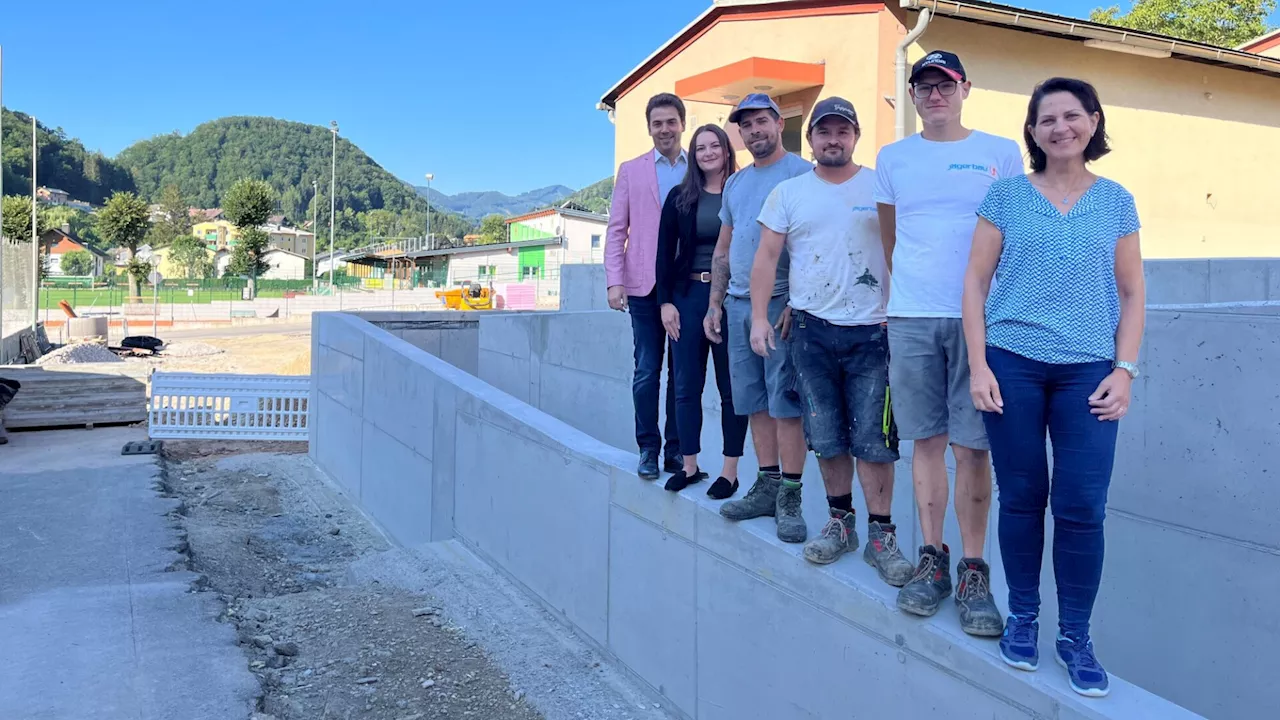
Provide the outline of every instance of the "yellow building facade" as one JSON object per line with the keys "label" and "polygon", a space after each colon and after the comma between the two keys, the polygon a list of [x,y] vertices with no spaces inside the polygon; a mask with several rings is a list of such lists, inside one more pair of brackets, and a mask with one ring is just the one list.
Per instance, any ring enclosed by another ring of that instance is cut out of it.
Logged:
{"label": "yellow building facade", "polygon": [[[269,236],[268,246],[309,257],[314,250],[314,234],[297,228],[269,225],[262,228]],[[193,224],[192,231],[194,236],[202,239],[211,250],[223,249],[233,247],[239,242],[240,236],[238,228],[226,220],[220,219]]]}
{"label": "yellow building facade", "polygon": [[[1280,257],[1280,218],[1271,207],[1280,184],[1273,169],[1280,165],[1280,61],[1247,51],[1195,46],[1012,8],[932,2],[918,6],[932,10],[922,33],[906,50],[908,64],[937,48],[959,54],[974,88],[964,108],[966,126],[1021,141],[1029,94],[1038,82],[1060,74],[1093,82],[1103,99],[1113,153],[1097,162],[1093,170],[1125,185],[1135,196],[1143,223],[1144,254],[1149,258]],[[789,119],[783,143],[808,159],[813,157],[798,131],[818,98],[837,94],[854,102],[863,130],[854,160],[872,167],[879,148],[896,139],[897,48],[923,13],[867,2],[782,0],[777,2],[721,0],[617,84],[601,100],[615,122],[615,166],[651,148],[643,112],[647,99],[658,92],[675,92],[687,102],[687,130],[711,122],[727,128],[742,164],[751,161],[727,117],[737,99],[749,92],[769,91]],[[907,99],[905,133],[915,132],[914,109]]]}

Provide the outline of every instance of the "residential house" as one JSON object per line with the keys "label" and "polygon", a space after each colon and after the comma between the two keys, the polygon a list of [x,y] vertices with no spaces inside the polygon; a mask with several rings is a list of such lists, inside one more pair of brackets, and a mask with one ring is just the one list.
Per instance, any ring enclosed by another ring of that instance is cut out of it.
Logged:
{"label": "residential house", "polygon": [[[224,218],[193,223],[192,234],[202,239],[210,249],[216,250],[234,247],[239,242],[240,233],[238,228]],[[310,257],[313,248],[314,235],[306,231],[281,225],[267,224],[262,229],[269,235],[269,246]]]}
{"label": "residential house", "polygon": [[46,255],[46,274],[50,276],[59,276],[64,275],[62,268],[62,259],[64,255],[73,252],[81,251],[89,253],[93,260],[92,276],[97,277],[102,275],[109,258],[108,254],[74,237],[71,233],[68,225],[64,225],[60,228],[52,229],[45,232],[40,238],[42,249]]}
{"label": "residential house", "polygon": [[37,187],[37,196],[38,200],[50,205],[65,205],[69,203],[71,199],[69,193],[60,189],[44,187]]}
{"label": "residential house", "polygon": [[1280,28],[1279,28],[1240,46],[1238,50],[1274,58],[1280,58]]}

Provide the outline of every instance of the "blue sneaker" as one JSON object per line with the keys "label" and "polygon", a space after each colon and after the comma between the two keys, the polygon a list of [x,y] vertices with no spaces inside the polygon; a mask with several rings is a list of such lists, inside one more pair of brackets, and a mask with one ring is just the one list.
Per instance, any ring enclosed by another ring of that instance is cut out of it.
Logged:
{"label": "blue sneaker", "polygon": [[1026,671],[1035,671],[1038,667],[1038,621],[1034,618],[1024,619],[1012,614],[1008,619],[999,643],[1000,654],[1005,663],[1012,667]]}
{"label": "blue sneaker", "polygon": [[1071,688],[1080,695],[1091,697],[1105,697],[1109,692],[1109,681],[1107,673],[1096,658],[1092,642],[1086,638],[1082,641],[1069,638],[1059,634],[1056,640],[1056,659],[1068,671]]}

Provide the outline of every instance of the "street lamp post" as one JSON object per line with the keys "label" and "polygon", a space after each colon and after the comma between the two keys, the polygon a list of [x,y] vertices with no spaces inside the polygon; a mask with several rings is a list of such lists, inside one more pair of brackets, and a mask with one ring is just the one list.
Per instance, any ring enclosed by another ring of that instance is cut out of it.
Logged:
{"label": "street lamp post", "polygon": [[318,286],[318,279],[316,263],[316,252],[318,233],[318,181],[313,180],[313,197],[312,202],[313,208],[312,241],[311,245],[313,284],[312,294],[314,295]]}
{"label": "street lamp post", "polygon": [[430,196],[431,182],[434,178],[434,173],[427,173],[425,177],[427,181],[427,190],[426,199],[427,203],[426,226],[426,247],[432,248],[430,237],[431,221],[430,211],[431,207],[431,200]]}
{"label": "street lamp post", "polygon": [[329,259],[330,263],[330,292],[332,295],[334,288],[334,277],[336,270],[336,264],[334,254],[334,223],[336,208],[336,141],[338,133],[338,125],[336,121],[331,121],[330,125],[333,136],[331,174],[331,204],[330,227]]}
{"label": "street lamp post", "polygon": [[37,144],[37,121],[33,114],[31,118],[32,144],[32,162],[31,166],[32,186],[31,209],[32,264],[31,329],[34,334],[38,332],[40,278],[40,267],[41,263],[39,246],[38,221],[37,164],[38,159]]}

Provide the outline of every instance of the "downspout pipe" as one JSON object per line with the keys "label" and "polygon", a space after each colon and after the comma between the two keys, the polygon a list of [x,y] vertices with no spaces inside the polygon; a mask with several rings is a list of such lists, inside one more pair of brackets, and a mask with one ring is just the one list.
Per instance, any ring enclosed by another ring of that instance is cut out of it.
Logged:
{"label": "downspout pipe", "polygon": [[897,44],[895,63],[896,96],[894,105],[895,113],[895,140],[901,140],[906,136],[907,114],[907,109],[911,104],[909,100],[907,52],[909,47],[925,32],[931,18],[931,13],[929,9],[923,8],[919,11],[915,27]]}

